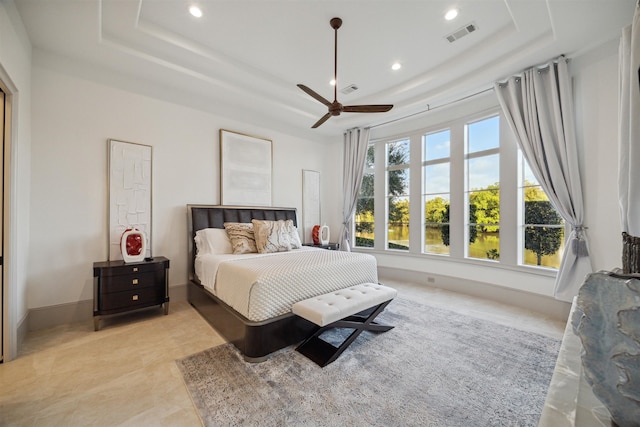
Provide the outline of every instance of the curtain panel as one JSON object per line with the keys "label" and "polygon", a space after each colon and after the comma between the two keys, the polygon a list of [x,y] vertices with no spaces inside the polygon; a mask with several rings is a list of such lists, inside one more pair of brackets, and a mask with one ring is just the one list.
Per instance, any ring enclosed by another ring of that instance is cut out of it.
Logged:
{"label": "curtain panel", "polygon": [[640,11],[640,4],[636,4],[632,25],[623,28],[619,49],[619,88],[620,92],[619,101],[619,173],[618,178],[620,211],[623,236],[623,269],[625,273],[636,273],[640,272],[639,238],[640,234],[640,188],[638,184],[640,180]]}
{"label": "curtain panel", "polygon": [[520,75],[509,78],[506,82],[496,83],[494,87],[503,111],[530,168],[543,189],[558,212],[572,228],[567,238],[561,264],[556,277],[554,296],[559,300],[570,301],[576,295],[586,275],[593,271],[589,255],[586,228],[583,224],[583,201],[575,132],[573,98],[566,57],[561,57],[544,67],[527,69]]}
{"label": "curtain panel", "polygon": [[340,249],[346,251],[350,251],[353,243],[351,232],[353,228],[353,218],[356,208],[365,165],[368,146],[370,129],[369,128],[361,129],[356,128],[349,130],[344,134],[343,175],[343,218],[342,227],[340,235]]}

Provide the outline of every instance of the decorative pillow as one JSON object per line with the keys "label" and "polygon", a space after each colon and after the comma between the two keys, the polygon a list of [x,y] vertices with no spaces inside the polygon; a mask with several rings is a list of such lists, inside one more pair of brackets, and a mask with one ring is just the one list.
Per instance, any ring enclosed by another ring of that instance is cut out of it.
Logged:
{"label": "decorative pillow", "polygon": [[257,250],[260,253],[268,253],[290,251],[292,247],[289,229],[283,220],[274,221],[264,220],[254,220],[251,220],[253,224]]}
{"label": "decorative pillow", "polygon": [[302,245],[297,229],[293,224],[293,220],[286,220],[285,223],[286,226],[290,237],[291,248],[294,249],[299,249],[303,246]]}
{"label": "decorative pillow", "polygon": [[205,228],[197,231],[194,239],[198,254],[229,254],[233,253],[232,245],[226,230],[217,228]]}
{"label": "decorative pillow", "polygon": [[256,243],[254,236],[253,224],[249,223],[223,223],[230,240],[234,254],[255,253],[257,252]]}

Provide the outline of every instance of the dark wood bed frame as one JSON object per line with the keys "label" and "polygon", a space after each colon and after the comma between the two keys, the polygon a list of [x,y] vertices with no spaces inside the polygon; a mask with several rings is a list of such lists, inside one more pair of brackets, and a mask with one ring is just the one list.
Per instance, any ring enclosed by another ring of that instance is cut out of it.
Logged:
{"label": "dark wood bed frame", "polygon": [[270,353],[302,341],[318,329],[316,325],[291,313],[259,322],[251,321],[223,302],[201,285],[194,269],[195,254],[194,239],[196,231],[206,228],[224,228],[224,222],[249,222],[253,219],[274,220],[292,220],[297,226],[296,208],[244,207],[209,205],[187,205],[188,216],[189,264],[188,301],[225,339],[234,344],[248,362],[259,362],[265,360]]}

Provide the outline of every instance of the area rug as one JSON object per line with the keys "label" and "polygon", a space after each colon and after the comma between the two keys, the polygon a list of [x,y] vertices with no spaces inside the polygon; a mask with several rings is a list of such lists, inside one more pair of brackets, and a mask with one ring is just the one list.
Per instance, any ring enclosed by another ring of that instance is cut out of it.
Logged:
{"label": "area rug", "polygon": [[230,343],[215,347],[176,361],[205,426],[475,426],[537,426],[560,345],[557,340],[397,297],[377,319],[381,323],[395,325],[394,329],[384,333],[365,332],[332,364],[322,369],[291,348],[280,350],[263,363],[249,364]]}

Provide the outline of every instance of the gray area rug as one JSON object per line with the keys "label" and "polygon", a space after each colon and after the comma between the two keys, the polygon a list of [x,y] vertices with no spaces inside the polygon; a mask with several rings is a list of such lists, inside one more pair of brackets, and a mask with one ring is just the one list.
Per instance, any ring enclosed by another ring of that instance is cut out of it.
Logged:
{"label": "gray area rug", "polygon": [[228,343],[176,361],[187,387],[203,421],[206,426],[519,426],[537,426],[560,345],[560,341],[396,297],[376,320],[380,323],[394,325],[395,329],[379,334],[365,332],[332,364],[322,369],[291,348],[280,350],[263,363],[247,364],[232,345]]}

